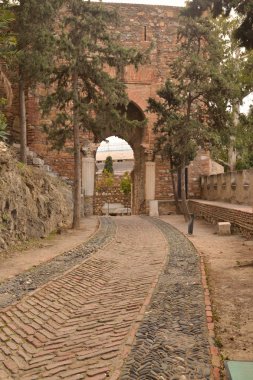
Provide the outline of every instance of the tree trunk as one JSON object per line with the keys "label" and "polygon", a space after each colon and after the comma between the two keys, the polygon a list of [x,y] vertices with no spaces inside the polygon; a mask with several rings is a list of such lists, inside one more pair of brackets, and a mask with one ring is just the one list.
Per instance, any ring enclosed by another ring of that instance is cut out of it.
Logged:
{"label": "tree trunk", "polygon": [[72,228],[80,228],[81,200],[81,164],[80,141],[80,135],[78,117],[78,79],[76,70],[74,70],[72,82],[74,95],[73,103],[73,117],[74,139],[74,195],[74,200],[73,221]]}
{"label": "tree trunk", "polygon": [[[230,141],[228,153],[228,159],[229,167],[231,172],[236,170],[237,152],[235,146],[235,136],[231,135],[233,136],[230,136]],[[233,124],[234,132],[236,135],[236,129],[239,123],[240,104],[238,103],[233,106]]]}
{"label": "tree trunk", "polygon": [[190,216],[188,208],[186,195],[185,178],[185,170],[186,166],[184,160],[180,169],[181,179],[181,196],[182,206],[182,210],[185,220],[185,221],[189,221]]}
{"label": "tree trunk", "polygon": [[235,148],[234,146],[235,142],[235,138],[234,136],[230,136],[230,142],[228,152],[228,158],[229,170],[232,172],[236,170],[237,153]]}
{"label": "tree trunk", "polygon": [[26,164],[27,162],[27,133],[26,118],[26,114],[25,93],[25,88],[24,81],[22,75],[22,73],[20,73],[19,84],[19,103],[20,123],[20,157],[22,162]]}
{"label": "tree trunk", "polygon": [[174,197],[176,209],[177,214],[181,213],[180,212],[180,209],[178,199],[178,195],[175,182],[175,179],[173,171],[173,167],[172,160],[170,160],[170,172],[172,184]]}

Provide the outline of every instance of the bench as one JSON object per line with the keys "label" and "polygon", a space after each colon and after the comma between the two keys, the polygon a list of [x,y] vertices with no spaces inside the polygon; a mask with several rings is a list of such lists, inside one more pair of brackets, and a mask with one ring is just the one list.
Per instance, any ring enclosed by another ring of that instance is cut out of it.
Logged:
{"label": "bench", "polygon": [[131,215],[131,208],[128,208],[124,207],[124,205],[120,203],[105,203],[102,208],[102,214],[105,215]]}

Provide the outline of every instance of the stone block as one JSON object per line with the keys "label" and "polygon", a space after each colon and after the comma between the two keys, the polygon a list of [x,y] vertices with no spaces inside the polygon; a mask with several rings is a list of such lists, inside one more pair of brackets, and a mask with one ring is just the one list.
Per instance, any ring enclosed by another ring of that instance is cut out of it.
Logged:
{"label": "stone block", "polygon": [[158,205],[158,200],[153,200],[149,201],[149,216],[159,216]]}
{"label": "stone block", "polygon": [[220,236],[231,235],[231,223],[229,222],[218,222],[217,227],[218,225],[218,233]]}
{"label": "stone block", "polygon": [[41,159],[37,157],[34,157],[33,160],[33,165],[39,166],[43,166],[44,164],[44,160]]}

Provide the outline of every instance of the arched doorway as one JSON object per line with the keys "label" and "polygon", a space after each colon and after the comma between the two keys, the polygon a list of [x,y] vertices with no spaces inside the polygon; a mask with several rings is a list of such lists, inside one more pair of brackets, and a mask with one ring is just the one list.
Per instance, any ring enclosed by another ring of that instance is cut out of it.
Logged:
{"label": "arched doorway", "polygon": [[[89,211],[91,209],[91,205],[93,201],[94,192],[95,164],[95,157],[97,149],[100,144],[111,136],[115,136],[126,141],[132,148],[134,155],[134,167],[131,174],[132,182],[132,214],[139,214],[144,212],[145,206],[145,153],[142,144],[145,131],[144,125],[140,127],[130,128],[120,127],[116,130],[113,125],[105,125],[103,129],[100,132],[99,140],[95,144],[90,141],[87,141],[87,147],[85,147],[85,156],[83,159],[83,172],[82,177],[84,197],[88,198],[87,199]],[[145,117],[144,113],[138,105],[130,101],[127,107],[121,110],[129,120],[145,121]],[[87,155],[88,152],[89,158]]]}
{"label": "arched doorway", "polygon": [[108,213],[113,214],[121,213],[124,214],[131,214],[132,198],[131,174],[134,168],[134,153],[130,145],[124,140],[115,136],[109,136],[106,140],[102,141],[97,150],[96,155],[96,178],[94,204],[94,213],[99,215]]}

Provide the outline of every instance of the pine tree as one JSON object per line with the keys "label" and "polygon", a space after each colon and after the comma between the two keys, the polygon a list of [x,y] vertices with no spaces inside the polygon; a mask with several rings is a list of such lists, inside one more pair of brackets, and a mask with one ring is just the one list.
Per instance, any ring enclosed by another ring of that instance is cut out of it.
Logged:
{"label": "pine tree", "polygon": [[205,147],[215,143],[221,130],[229,130],[228,126],[231,122],[231,115],[228,111],[228,101],[234,102],[238,97],[240,92],[234,81],[234,72],[223,70],[221,63],[224,58],[223,42],[220,38],[212,21],[207,18],[196,19],[183,18],[178,33],[179,37],[178,56],[170,66],[170,77],[162,88],[157,92],[159,99],[149,99],[149,110],[157,114],[157,120],[153,131],[158,134],[157,145],[159,150],[168,157],[173,167],[180,170],[181,180],[181,192],[183,212],[186,217],[189,213],[187,207],[185,185],[185,168],[195,156],[199,146]]}
{"label": "pine tree", "polygon": [[13,98],[13,94],[12,87],[6,72],[7,63],[11,57],[15,52],[16,39],[10,29],[10,25],[14,19],[14,14],[7,9],[6,10],[6,5],[2,4],[0,6],[0,62],[1,60],[0,69],[0,82],[5,94],[4,98],[0,98],[0,140],[6,140],[8,136],[7,130],[7,121],[4,112],[6,108],[11,106]]}
{"label": "pine tree", "polygon": [[92,131],[96,139],[100,138],[103,129],[107,128],[115,131],[121,129],[134,128],[142,124],[136,121],[129,121],[122,110],[126,108],[128,101],[125,90],[125,85],[118,79],[117,75],[110,75],[110,67],[119,74],[124,65],[131,64],[137,65],[143,60],[143,56],[136,50],[123,48],[119,43],[114,34],[110,32],[110,28],[113,24],[115,19],[115,12],[104,8],[102,3],[83,2],[82,0],[71,0],[65,3],[67,16],[60,18],[60,30],[56,55],[55,69],[52,80],[54,90],[47,98],[44,104],[44,111],[49,113],[53,106],[57,111],[56,117],[48,128],[49,138],[54,142],[53,146],[60,149],[64,146],[66,139],[72,139],[74,146],[74,160],[75,164],[74,175],[74,205],[73,228],[79,227],[80,222],[81,183],[80,172],[81,168],[80,155],[80,131]]}
{"label": "pine tree", "polygon": [[27,160],[26,151],[27,140],[26,113],[26,91],[28,88],[35,87],[38,82],[45,81],[47,76],[51,69],[52,55],[54,51],[53,44],[53,36],[54,24],[57,13],[63,0],[19,0],[14,3],[10,1],[9,5],[15,14],[14,30],[16,34],[18,55],[14,58],[18,68],[19,96],[20,135],[21,153],[21,159],[25,164]]}

